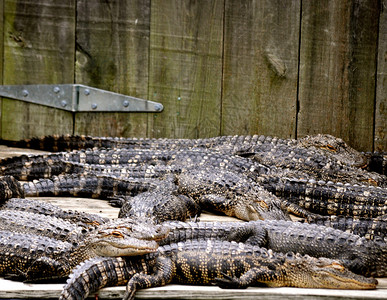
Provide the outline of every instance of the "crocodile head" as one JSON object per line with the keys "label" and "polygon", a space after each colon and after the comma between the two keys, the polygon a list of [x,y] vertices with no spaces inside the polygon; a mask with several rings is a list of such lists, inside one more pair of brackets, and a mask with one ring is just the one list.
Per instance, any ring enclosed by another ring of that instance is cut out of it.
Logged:
{"label": "crocodile head", "polygon": [[338,261],[325,258],[315,258],[304,256],[299,258],[304,261],[300,263],[299,259],[297,259],[292,263],[290,267],[293,270],[288,272],[292,272],[291,279],[296,285],[291,286],[310,288],[348,289],[375,289],[378,282],[373,278],[368,278],[354,273],[345,267]]}
{"label": "crocodile head", "polygon": [[323,150],[326,154],[331,156],[345,164],[349,166],[362,167],[366,165],[366,157],[361,153],[351,147],[347,144],[341,139],[328,134],[316,134],[318,135],[307,136],[302,138],[298,141],[300,145],[307,148],[314,147]]}
{"label": "crocodile head", "polygon": [[97,256],[130,256],[141,255],[157,251],[159,241],[168,235],[169,229],[160,225],[155,225],[151,223],[143,222],[138,222],[134,220],[125,218],[126,219],[118,219],[102,225],[98,227],[96,231],[91,234],[87,239],[86,244]]}
{"label": "crocodile head", "polygon": [[236,205],[235,216],[240,219],[248,221],[261,220],[265,220],[269,219],[274,220],[290,220],[290,217],[287,212],[282,209],[281,204],[278,198],[269,192],[265,191],[260,191],[259,197],[255,198],[245,199],[240,199]]}

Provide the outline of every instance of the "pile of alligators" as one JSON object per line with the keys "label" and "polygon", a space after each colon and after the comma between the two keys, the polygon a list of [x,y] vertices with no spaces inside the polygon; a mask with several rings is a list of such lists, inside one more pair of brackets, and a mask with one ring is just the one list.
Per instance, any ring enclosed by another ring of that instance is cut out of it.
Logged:
{"label": "pile of alligators", "polygon": [[[283,286],[343,289],[376,289],[378,277],[387,276],[387,180],[386,175],[387,155],[382,153],[361,153],[351,148],[342,140],[329,135],[308,136],[297,140],[257,136],[225,136],[203,139],[162,139],[102,138],[83,136],[49,136],[16,142],[2,141],[5,145],[52,151],[47,154],[17,156],[0,160],[0,275],[6,278],[28,282],[66,282],[59,299],[83,299],[106,286],[126,285],[125,299],[134,299],[136,290],[170,283],[204,285],[214,284],[222,288],[245,288],[251,286]],[[27,198],[41,196],[87,197],[105,199],[112,205],[120,208],[118,218],[110,220],[97,215],[63,209],[40,201]],[[197,222],[202,210],[238,218],[246,222]],[[291,215],[299,217],[300,221],[292,221]]]}

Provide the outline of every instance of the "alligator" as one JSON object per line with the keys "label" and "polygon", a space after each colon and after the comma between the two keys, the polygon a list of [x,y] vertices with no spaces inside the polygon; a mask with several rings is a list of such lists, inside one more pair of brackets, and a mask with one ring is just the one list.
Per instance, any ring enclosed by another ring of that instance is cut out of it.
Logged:
{"label": "alligator", "polygon": [[204,165],[224,168],[240,173],[244,172],[256,176],[257,174],[270,172],[269,168],[253,161],[245,158],[233,155],[211,151],[207,149],[158,150],[144,149],[88,149],[86,150],[75,150],[71,152],[62,152],[51,154],[23,156],[7,158],[0,160],[0,171],[2,175],[10,175],[20,180],[27,180],[43,178],[49,178],[55,175],[68,173],[73,173],[73,163],[106,165],[107,166],[115,165],[129,167],[136,167],[139,165],[159,165],[163,166],[172,165],[176,165],[184,167],[195,167],[199,165]]}
{"label": "alligator", "polygon": [[369,218],[381,216],[387,213],[387,189],[370,186],[361,186],[346,184],[321,181],[303,179],[291,178],[262,175],[263,176],[257,177],[257,183],[267,190],[278,197],[301,207],[314,214],[327,215],[343,215],[357,217],[365,217]]}
{"label": "alligator", "polygon": [[169,221],[161,224],[169,229],[169,236],[159,242],[160,246],[182,241],[198,239],[215,239],[240,242],[259,246],[285,253],[290,251],[315,257],[325,257],[341,261],[345,266],[355,273],[367,276],[382,277],[387,276],[387,258],[386,253],[387,249],[386,244],[379,241],[371,241],[357,235],[321,225],[310,224],[290,221],[276,220],[259,220],[247,222],[189,222]]}
{"label": "alligator", "polygon": [[283,169],[288,169],[301,171],[308,174],[308,176],[317,180],[322,180],[338,182],[340,181],[352,184],[369,184],[381,186],[386,186],[387,182],[386,176],[377,173],[364,170],[360,168],[348,165],[337,159],[317,151],[311,153],[310,149],[306,148],[290,146],[286,144],[274,145],[268,144],[264,144],[249,153],[241,153],[240,155],[254,160],[262,164]]}
{"label": "alligator", "polygon": [[[201,208],[223,213],[246,220],[252,220],[268,218],[283,219],[291,219],[281,208],[281,201],[273,195],[246,178],[241,174],[236,175],[228,170],[200,168],[183,172],[177,176],[178,191],[179,195],[175,194],[171,185],[165,185],[168,175],[161,180],[155,181],[155,179],[129,180],[108,176],[72,174],[54,176],[50,179],[41,179],[23,183],[24,192],[26,196],[71,196],[90,197],[104,199],[126,195],[133,196],[142,191],[148,191],[148,193],[138,196],[135,200],[137,204],[133,205],[134,203],[131,198],[126,201],[126,205],[121,210],[121,216],[129,216],[136,210],[135,214],[147,207],[154,212],[163,207],[156,217],[163,221],[169,218],[183,220],[187,217],[197,215]],[[186,212],[184,217],[180,214],[184,211]],[[175,205],[167,200],[174,200]],[[141,201],[147,198],[146,202]]]}
{"label": "alligator", "polygon": [[387,175],[387,152],[370,152],[372,153],[366,152],[368,153],[364,153],[364,155],[367,159],[367,170],[372,172],[376,172],[383,175]]}
{"label": "alligator", "polygon": [[30,212],[14,210],[0,210],[0,230],[5,231],[5,230],[17,233],[26,233],[39,235],[59,240],[73,243],[83,239],[88,234],[92,231],[95,230],[98,225],[95,223],[87,227],[78,225],[72,222],[63,219],[45,215]]}
{"label": "alligator", "polygon": [[106,175],[99,175],[89,174],[85,175],[81,174],[64,174],[57,176],[53,176],[49,179],[40,179],[23,183],[22,186],[26,197],[57,196],[70,196],[107,199],[111,197],[128,195],[132,196],[157,186],[160,182],[155,179],[151,180],[139,179],[129,179],[117,178]]}
{"label": "alligator", "polygon": [[151,225],[145,226],[141,223],[126,219],[100,225],[96,230],[91,232],[82,239],[71,243],[31,233],[20,233],[4,230],[0,230],[0,276],[6,276],[11,279],[31,282],[52,281],[59,281],[67,277],[75,266],[88,259],[99,256],[131,256],[142,255],[156,251],[158,247],[158,240],[164,238],[168,233],[167,229],[160,226]]}
{"label": "alligator", "polygon": [[157,188],[128,199],[124,203],[120,211],[119,217],[124,216],[137,217],[150,219],[155,218],[157,222],[177,219],[184,220],[188,217],[193,217],[198,215],[201,209],[217,213],[221,213],[244,220],[271,219],[283,219],[290,220],[289,215],[281,207],[285,201],[281,201],[273,195],[242,174],[235,174],[226,170],[213,168],[199,167],[197,168],[183,171],[178,175],[165,177],[164,182],[172,182],[172,184],[162,184]]}
{"label": "alligator", "polygon": [[250,179],[242,174],[236,174],[227,170],[204,167],[199,167],[184,171],[177,176],[177,183],[179,192],[195,199],[204,210],[221,212],[229,216],[234,216],[240,219],[245,220],[271,219],[290,220],[289,216],[281,207],[281,201],[271,193],[265,190]]}
{"label": "alligator", "polygon": [[127,284],[127,290],[123,299],[133,299],[137,289],[165,285],[171,283],[197,285],[203,285],[216,284],[223,288],[245,288],[249,286],[292,286],[306,288],[365,289],[376,289],[377,280],[352,273],[337,261],[325,258],[315,258],[292,253],[282,254],[258,247],[235,242],[203,240],[196,240],[159,247],[157,254],[153,253],[140,257],[125,258],[121,257],[108,257],[92,259],[75,268],[63,289],[60,299],[84,299],[91,294],[106,286]]}
{"label": "alligator", "polygon": [[378,240],[387,243],[387,215],[382,216],[374,218],[356,217],[357,218],[346,216],[318,216],[308,218],[302,221],[311,224],[315,224],[322,225],[330,227],[355,234],[366,238],[370,240]]}
{"label": "alligator", "polygon": [[0,199],[1,203],[11,198],[16,197],[24,197],[24,193],[18,180],[11,176],[0,176]]}
{"label": "alligator", "polygon": [[[120,218],[134,218],[138,220],[146,220],[146,222],[161,223],[167,220],[179,220],[184,221],[188,218],[193,218],[199,216],[201,212],[201,207],[191,198],[184,195],[178,194],[173,175],[170,175],[165,177],[163,181],[156,187],[148,191],[139,194],[133,197],[122,197],[118,200],[123,200],[118,216]],[[111,204],[115,200],[110,200]]]}
{"label": "alligator", "polygon": [[[281,177],[285,173],[292,173],[296,178],[313,176],[322,179],[355,183],[368,183],[382,186],[386,186],[386,176],[341,165],[340,163],[333,168],[334,162],[317,158],[314,163],[315,156],[301,148],[302,159],[296,159],[293,154],[299,150],[290,150],[284,154],[280,151],[274,151],[274,155],[267,155],[273,152],[273,145],[268,145],[269,152],[262,150],[266,157],[272,157],[274,162],[285,161],[279,168],[273,163],[268,167],[244,157],[225,152],[219,152],[212,149],[203,148],[173,149],[164,150],[156,149],[106,149],[100,148],[40,155],[8,158],[0,161],[2,175],[13,175],[20,180],[27,180],[39,178],[48,178],[54,175],[73,172],[73,163],[90,164],[139,166],[139,164],[154,165],[181,165],[185,167],[200,165],[206,165],[225,168],[240,173],[248,173],[255,177],[260,175],[270,173]],[[313,170],[309,175],[307,171]]]}
{"label": "alligator", "polygon": [[138,149],[185,149],[201,147],[234,154],[254,151],[260,151],[261,145],[273,145],[271,146],[285,145],[293,147],[308,149],[313,154],[323,154],[333,158],[348,166],[363,167],[366,163],[365,155],[348,146],[342,139],[326,134],[319,134],[317,135],[304,137],[298,140],[290,139],[282,139],[274,137],[261,135],[233,136],[220,136],[209,138],[195,139],[139,138],[97,137],[73,135],[55,135],[39,137],[17,141],[9,141],[1,140],[2,143],[10,146],[35,149],[58,152],[92,148],[115,148]]}
{"label": "alligator", "polygon": [[[179,193],[193,199],[204,209],[220,212],[246,220],[252,220],[268,218],[289,219],[283,212],[284,210],[302,217],[310,217],[314,214],[327,215],[343,215],[365,217],[375,217],[383,215],[387,212],[387,207],[385,201],[387,197],[387,190],[370,186],[353,186],[330,182],[301,179],[292,179],[271,175],[262,175],[252,178],[248,175],[219,167],[195,166],[197,167],[180,167],[173,169],[162,168],[162,172],[159,177],[153,178],[148,175],[147,169],[140,168],[143,172],[141,177],[132,176],[132,173],[127,173],[126,179],[109,175],[95,175],[69,174],[54,176],[50,179],[41,179],[23,183],[24,192],[26,196],[76,196],[105,199],[112,197],[128,195],[133,196],[142,191],[147,191],[161,185],[170,170],[175,176]],[[181,203],[185,206],[191,201],[185,198]],[[165,196],[172,192],[168,189],[161,193]],[[175,194],[167,196],[174,200]],[[152,196],[152,191],[145,195]]]}
{"label": "alligator", "polygon": [[29,199],[17,198],[12,198],[0,205],[0,210],[13,210],[18,211],[29,212],[52,217],[60,218],[86,228],[90,226],[92,227],[98,225],[106,223],[110,219],[100,216],[100,215],[71,210],[64,210],[59,207],[43,201]]}

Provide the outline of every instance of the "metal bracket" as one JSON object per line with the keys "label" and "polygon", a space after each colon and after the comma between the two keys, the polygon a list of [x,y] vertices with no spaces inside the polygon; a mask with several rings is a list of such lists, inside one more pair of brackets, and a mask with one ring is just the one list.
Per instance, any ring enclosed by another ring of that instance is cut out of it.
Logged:
{"label": "metal bracket", "polygon": [[0,96],[56,108],[73,112],[161,112],[164,106],[160,103],[133,97],[104,90],[78,84],[59,84],[57,85],[0,85]]}

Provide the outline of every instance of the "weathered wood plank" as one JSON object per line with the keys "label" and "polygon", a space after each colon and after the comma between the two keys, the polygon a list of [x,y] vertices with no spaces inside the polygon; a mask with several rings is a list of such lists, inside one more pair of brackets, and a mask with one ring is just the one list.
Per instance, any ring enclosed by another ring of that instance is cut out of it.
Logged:
{"label": "weathered wood plank", "polygon": [[[247,289],[223,289],[213,286],[199,286],[171,284],[164,286],[139,290],[136,294],[136,299],[167,299],[208,300],[239,299],[254,300],[258,299],[263,300],[280,300],[284,299],[303,300],[324,300],[328,298],[333,300],[352,299],[387,299],[386,286],[386,279],[378,279],[379,283],[378,289],[374,290],[346,290],[324,289],[310,289],[282,287],[278,288],[264,287],[251,287]],[[51,299],[58,298],[63,288],[63,284],[29,284],[8,280],[0,279],[0,297],[7,299]],[[108,287],[100,290],[98,294],[98,298],[103,299],[120,299],[124,296],[125,290],[124,286],[118,287]],[[86,299],[96,299],[95,295],[91,295]]]}
{"label": "weathered wood plank", "polygon": [[300,1],[246,1],[226,1],[225,25],[224,60],[222,116],[222,134],[226,135],[241,134],[258,134],[272,135],[289,138],[295,138],[297,87],[299,34],[300,18]]}
{"label": "weathered wood plank", "polygon": [[365,1],[354,0],[338,1],[332,0],[330,1],[304,1],[302,7],[299,94],[300,112],[299,110],[297,135],[300,137],[308,134],[323,133],[328,133],[342,138],[352,146],[361,151],[371,150],[373,143],[373,127],[376,60],[376,55],[378,15],[378,1],[369,0]]}
{"label": "weathered wood plank", "polygon": [[[148,97],[148,69],[150,1],[135,0],[125,1],[94,1],[78,0],[77,5],[77,23],[76,34],[77,38],[76,51],[76,82],[87,85],[145,99]],[[77,113],[75,119],[75,134],[84,134],[100,136],[131,136],[146,137],[148,113]]]}
{"label": "weathered wood plank", "polygon": [[[74,1],[49,0],[33,1],[4,0],[4,47],[3,84],[39,84],[72,83],[74,74],[73,68],[74,48],[74,38],[75,6]],[[72,117],[71,113],[3,98],[2,105],[2,138],[14,140],[38,135],[60,133],[72,133]]]}
{"label": "weathered wood plank", "polygon": [[150,53],[149,92],[150,100],[161,102],[164,106],[164,111],[160,114],[154,114],[150,121],[149,133],[150,137],[193,138],[220,135],[221,80],[222,74],[222,60],[223,14],[224,1],[220,0],[211,1],[167,0],[157,0],[151,2],[151,30]]}
{"label": "weathered wood plank", "polygon": [[[4,25],[3,27],[4,21],[4,4],[2,0],[0,3],[0,25],[1,23],[0,30],[0,84],[2,84],[3,80],[3,53],[4,43],[3,45],[4,37]],[[1,97],[0,99],[0,112],[1,110]]]}
{"label": "weathered wood plank", "polygon": [[381,5],[379,25],[378,59],[377,62],[377,83],[376,94],[375,117],[375,126],[374,149],[376,151],[387,151],[387,0],[381,0]]}
{"label": "weathered wood plank", "polygon": [[[3,27],[4,21],[4,1],[1,1],[0,4],[0,25],[1,23],[0,30],[0,84],[3,84],[3,62],[4,36],[4,25]],[[2,126],[2,99],[0,96],[0,136],[1,138]]]}

